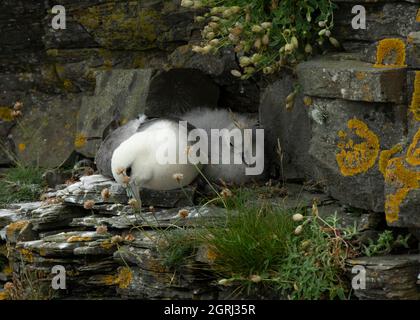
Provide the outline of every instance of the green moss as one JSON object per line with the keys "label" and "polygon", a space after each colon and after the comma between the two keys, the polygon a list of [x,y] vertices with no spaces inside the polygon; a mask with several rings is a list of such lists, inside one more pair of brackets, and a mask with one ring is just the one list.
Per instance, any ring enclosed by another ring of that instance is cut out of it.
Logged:
{"label": "green moss", "polygon": [[148,8],[141,8],[138,3],[129,3],[128,7],[120,3],[111,2],[99,7],[91,7],[85,10],[76,13],[75,18],[85,27],[96,36],[97,40],[106,48],[114,48],[124,45],[124,49],[147,49],[154,46],[154,42],[157,40],[162,24],[161,17],[158,11]]}

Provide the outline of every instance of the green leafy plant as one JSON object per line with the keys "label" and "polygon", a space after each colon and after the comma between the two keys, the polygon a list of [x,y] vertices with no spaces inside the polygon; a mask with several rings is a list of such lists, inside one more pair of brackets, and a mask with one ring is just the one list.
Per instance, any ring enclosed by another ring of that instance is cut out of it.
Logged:
{"label": "green leafy plant", "polygon": [[363,253],[367,256],[383,255],[391,253],[394,249],[400,247],[409,248],[408,242],[411,236],[410,234],[405,236],[399,235],[395,239],[393,232],[389,230],[387,230],[380,234],[378,239],[375,241],[369,239],[369,245],[364,245],[363,249]]}
{"label": "green leafy plant", "polygon": [[316,49],[323,49],[327,43],[335,47],[341,46],[336,39],[332,37],[332,31],[334,24],[333,11],[335,7],[330,0],[256,0],[252,1],[246,0],[183,0],[181,4],[185,7],[208,8],[209,12],[202,16],[196,17],[196,21],[206,23],[202,31],[203,40],[200,46],[194,46],[193,51],[204,54],[213,53],[226,46],[233,46],[239,58],[241,70],[232,70],[233,75],[242,79],[247,79],[257,72],[262,71],[266,74],[271,74],[286,66],[292,66],[303,60],[314,53]]}
{"label": "green leafy plant", "polygon": [[226,206],[228,214],[223,219],[203,224],[202,228],[191,230],[187,237],[180,237],[181,242],[171,241],[171,252],[177,256],[176,261],[182,261],[182,251],[186,248],[189,255],[192,251],[192,247],[184,247],[188,242],[206,246],[212,257],[211,269],[219,279],[219,284],[223,286],[235,286],[235,292],[253,292],[257,288],[268,289],[290,299],[346,299],[348,292],[345,275],[345,259],[357,254],[351,242],[355,234],[354,229],[338,229],[338,219],[334,216],[325,220],[320,217],[315,203],[312,216],[305,216],[302,210],[285,210],[266,201],[256,201],[260,196],[255,190],[242,188],[236,190],[232,190],[222,203],[214,202]]}

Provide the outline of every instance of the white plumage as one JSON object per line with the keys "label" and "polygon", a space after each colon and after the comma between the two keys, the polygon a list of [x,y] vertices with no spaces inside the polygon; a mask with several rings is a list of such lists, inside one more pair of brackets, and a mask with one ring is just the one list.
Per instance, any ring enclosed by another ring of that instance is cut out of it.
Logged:
{"label": "white plumage", "polygon": [[[127,180],[126,176],[129,176],[131,183],[135,183],[138,187],[156,190],[172,190],[189,184],[195,179],[199,172],[193,164],[161,164],[158,158],[158,150],[168,150],[174,147],[177,153],[178,149],[179,140],[178,136],[179,126],[178,122],[172,120],[158,119],[148,123],[136,133],[122,143],[113,153],[111,163],[112,173],[115,180],[121,184],[127,184]],[[183,179],[175,179],[173,175],[177,175]]]}
{"label": "white plumage", "polygon": [[[256,176],[250,175],[246,175],[246,169],[250,158],[254,153],[258,163],[264,163],[264,144],[257,144],[254,140],[244,143],[246,139],[244,134],[242,134],[243,140],[243,144],[239,146],[226,139],[222,139],[221,142],[217,141],[211,141],[212,148],[217,148],[230,147],[230,164],[223,164],[221,151],[218,164],[210,163],[203,167],[203,173],[209,180],[217,182],[223,182],[231,184],[242,184],[263,178],[265,173]],[[255,130],[258,125],[258,120],[256,116],[252,114],[242,114],[234,113],[224,109],[197,108],[181,116],[181,118],[197,128],[204,129],[210,139],[212,129],[226,129],[230,131],[235,129],[239,129],[243,132],[244,129],[251,129],[255,136]],[[234,164],[234,160],[235,156],[239,156],[243,161],[239,164]]]}

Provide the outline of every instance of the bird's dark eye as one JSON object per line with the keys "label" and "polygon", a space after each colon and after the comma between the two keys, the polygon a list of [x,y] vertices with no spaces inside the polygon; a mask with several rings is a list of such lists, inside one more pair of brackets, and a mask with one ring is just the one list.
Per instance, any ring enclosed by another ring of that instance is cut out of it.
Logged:
{"label": "bird's dark eye", "polygon": [[126,174],[129,178],[130,177],[132,172],[132,168],[130,167],[129,166],[126,170]]}

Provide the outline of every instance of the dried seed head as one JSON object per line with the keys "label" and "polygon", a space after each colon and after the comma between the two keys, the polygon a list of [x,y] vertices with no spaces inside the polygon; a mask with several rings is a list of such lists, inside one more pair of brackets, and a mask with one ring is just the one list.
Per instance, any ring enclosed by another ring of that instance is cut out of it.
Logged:
{"label": "dried seed head", "polygon": [[136,238],[130,233],[128,234],[124,237],[124,241],[132,242],[132,240],[133,242]]}
{"label": "dried seed head", "polygon": [[104,188],[101,192],[101,196],[103,200],[108,200],[110,197],[110,190],[108,188]]}
{"label": "dried seed head", "polygon": [[140,207],[140,203],[135,199],[131,199],[128,201],[128,205],[135,209],[139,209]]}
{"label": "dried seed head", "polygon": [[296,215],[295,213],[292,217],[293,221],[298,222],[302,221],[304,218],[304,216],[302,214],[298,213]]}
{"label": "dried seed head", "polygon": [[254,25],[253,27],[252,25],[251,31],[255,33],[259,33],[263,31],[264,29],[259,25]]}
{"label": "dried seed head", "polygon": [[242,56],[239,60],[240,65],[241,67],[245,67],[250,66],[248,65],[252,64],[252,62],[251,58],[250,58],[246,56]]}
{"label": "dried seed head", "polygon": [[7,291],[12,291],[15,287],[13,283],[11,282],[6,282],[4,285],[4,290]]}
{"label": "dried seed head", "polygon": [[85,201],[83,207],[85,208],[83,209],[89,210],[93,208],[95,204],[95,201],[93,200],[89,200]]}
{"label": "dried seed head", "polygon": [[14,110],[18,111],[22,109],[23,107],[23,103],[21,101],[17,101],[17,103],[16,101],[13,107]]}
{"label": "dried seed head", "polygon": [[270,41],[270,38],[268,34],[265,34],[262,39],[262,43],[264,46],[268,46]]}
{"label": "dried seed head", "polygon": [[115,244],[123,242],[123,238],[119,235],[116,235],[111,238],[111,243]]}
{"label": "dried seed head", "polygon": [[265,29],[270,29],[272,27],[272,23],[270,22],[263,22],[262,24],[261,22],[261,27]]}
{"label": "dried seed head", "polygon": [[254,283],[258,283],[262,281],[262,277],[258,275],[251,275],[250,277],[250,281]]}
{"label": "dried seed head", "polygon": [[227,279],[222,279],[218,281],[218,284],[222,286],[228,286],[230,283],[231,282]]}
{"label": "dried seed head", "polygon": [[182,209],[180,210],[179,210],[178,214],[180,217],[184,219],[188,217],[189,215],[189,211],[186,209]]}
{"label": "dried seed head", "polygon": [[218,39],[212,39],[209,43],[210,45],[215,47],[219,45],[220,44],[220,40]]}
{"label": "dried seed head", "polygon": [[294,230],[294,234],[296,235],[300,235],[303,231],[303,227],[304,226],[300,225]]}
{"label": "dried seed head", "polygon": [[197,16],[196,18],[195,16],[195,22],[196,22],[200,23],[205,21],[205,17],[201,16]]}
{"label": "dried seed head", "polygon": [[184,179],[184,175],[181,173],[176,173],[174,174],[173,175],[173,179],[177,181],[178,182],[182,181]]}
{"label": "dried seed head", "polygon": [[240,71],[236,70],[231,70],[231,74],[235,77],[241,77],[242,75],[242,73]]}
{"label": "dried seed head", "polygon": [[181,2],[181,6],[187,8],[193,7],[194,5],[194,1],[190,0],[182,0]]}
{"label": "dried seed head", "polygon": [[221,196],[224,198],[228,198],[233,196],[233,194],[231,190],[227,188],[224,188],[221,192]]}
{"label": "dried seed head", "polygon": [[108,230],[107,226],[103,225],[101,225],[96,228],[96,233],[99,234],[105,234],[109,231]]}

